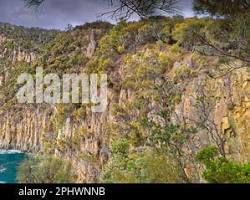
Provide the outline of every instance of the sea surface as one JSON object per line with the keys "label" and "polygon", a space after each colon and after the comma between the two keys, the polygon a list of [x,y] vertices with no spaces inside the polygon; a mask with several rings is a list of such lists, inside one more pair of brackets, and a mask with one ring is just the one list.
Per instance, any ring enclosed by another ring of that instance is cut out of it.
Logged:
{"label": "sea surface", "polygon": [[16,183],[16,179],[17,169],[18,166],[23,160],[25,156],[25,154],[19,151],[13,150],[0,150],[0,183]]}

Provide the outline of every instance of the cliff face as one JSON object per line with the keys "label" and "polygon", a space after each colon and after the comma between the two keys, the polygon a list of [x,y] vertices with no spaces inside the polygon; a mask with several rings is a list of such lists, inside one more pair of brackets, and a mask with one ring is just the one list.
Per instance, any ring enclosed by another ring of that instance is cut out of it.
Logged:
{"label": "cliff face", "polygon": [[[190,81],[185,87],[185,91],[182,96],[181,103],[176,106],[176,114],[173,118],[177,120],[184,118],[193,124],[198,124],[198,131],[192,136],[190,141],[185,148],[191,159],[200,149],[212,144],[218,144],[223,152],[232,159],[239,161],[245,162],[249,161],[249,144],[250,146],[249,135],[250,131],[249,126],[249,94],[250,90],[249,83],[249,70],[241,69],[234,72],[218,78],[209,78],[202,73],[197,77]],[[187,172],[191,177],[195,172],[196,168],[188,162],[187,167]],[[197,104],[197,97],[199,97],[199,101]],[[205,118],[207,122],[203,122]]]}
{"label": "cliff face", "polygon": [[[109,82],[108,95],[108,107],[104,113],[92,113],[88,106],[78,107],[78,105],[22,105],[15,103],[6,109],[2,109],[0,121],[0,148],[9,149],[18,149],[30,152],[44,152],[54,154],[71,160],[77,170],[78,182],[96,182],[104,165],[112,157],[111,146],[112,134],[118,134],[111,131],[110,124],[123,126],[124,117],[126,121],[139,118],[138,110],[128,110],[128,114],[125,116],[125,111],[118,113],[114,108],[127,106],[138,97],[138,92],[146,97],[151,95],[152,84],[159,85],[163,82],[172,81],[177,91],[174,96],[172,113],[169,119],[156,114],[160,108],[158,102],[151,99],[143,109],[149,119],[162,126],[169,122],[188,125],[197,129],[181,147],[185,155],[183,160],[186,176],[193,182],[201,182],[201,167],[195,160],[195,154],[204,147],[211,144],[219,145],[221,151],[234,159],[241,161],[246,161],[250,159],[250,76],[248,68],[239,68],[244,65],[238,61],[231,62],[229,66],[239,66],[237,70],[226,73],[221,73],[220,69],[227,72],[227,67],[219,63],[219,57],[205,57],[183,50],[176,51],[172,46],[160,42],[150,30],[139,35],[137,30],[128,35],[117,38],[109,45],[116,46],[115,42],[122,38],[125,44],[117,47],[108,54],[104,47],[110,38],[106,35],[111,28],[107,25],[100,28],[95,24],[90,27],[78,28],[64,35],[56,36],[64,42],[52,41],[48,51],[39,56],[19,50],[13,50],[11,60],[17,62],[25,61],[34,67],[44,62],[50,66],[49,70],[55,70],[52,66],[57,67],[59,72],[75,71],[80,72],[96,71],[98,67],[106,66],[104,71],[108,73]],[[133,62],[133,70],[138,66],[139,71],[131,73],[146,73],[145,77],[136,77],[131,81],[129,62]],[[60,63],[63,55],[66,59],[79,58],[80,60],[73,60],[70,66],[65,63]],[[100,62],[100,53],[104,49],[110,59]],[[163,70],[152,72],[151,68],[145,69],[145,63],[152,65],[153,70],[162,65]],[[160,96],[161,101],[165,107],[169,106],[164,98]],[[75,42],[71,50],[65,49],[70,45],[70,41]],[[6,39],[0,36],[0,47]],[[136,151],[145,147],[137,144]],[[133,24],[125,30],[136,29]],[[142,89],[137,89],[134,84],[138,83]],[[133,50],[130,44],[137,45]],[[99,59],[98,63],[92,67],[94,62]],[[115,38],[120,33],[115,32]],[[133,60],[127,62],[128,57]],[[150,78],[146,79],[150,71]],[[1,57],[5,57],[3,51]],[[141,78],[146,82],[140,82]],[[66,36],[69,43],[65,40]]]}

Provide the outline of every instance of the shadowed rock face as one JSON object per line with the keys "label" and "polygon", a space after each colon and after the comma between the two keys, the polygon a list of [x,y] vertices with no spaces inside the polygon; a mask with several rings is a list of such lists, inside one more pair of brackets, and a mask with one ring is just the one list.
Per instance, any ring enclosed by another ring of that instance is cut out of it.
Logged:
{"label": "shadowed rock face", "polygon": [[[92,113],[90,108],[86,107],[82,113],[74,113],[73,109],[61,111],[57,106],[47,105],[15,105],[7,110],[1,111],[0,120],[0,148],[7,149],[18,149],[29,152],[48,152],[71,160],[77,170],[79,182],[96,182],[103,166],[112,155],[110,151],[109,130],[106,125],[111,122],[119,122],[119,118],[112,112],[115,104],[121,105],[125,103],[133,101],[134,95],[133,90],[123,86],[121,81],[126,75],[126,68],[120,60],[127,55],[122,53],[114,59],[116,59],[116,64],[108,73],[109,79],[120,84],[120,87],[113,87],[111,83],[108,90],[109,105],[106,111],[102,113]],[[196,125],[199,120],[205,117],[208,121],[205,127],[197,127],[197,131],[182,148],[186,154],[185,167],[185,171],[186,175],[195,182],[200,182],[202,166],[196,163],[194,156],[201,148],[210,144],[214,144],[218,138],[213,138],[213,134],[219,134],[221,138],[225,138],[225,153],[236,160],[245,161],[250,159],[250,76],[249,71],[243,68],[225,76],[217,78],[212,78],[207,75],[207,69],[203,69],[201,64],[197,62],[191,52],[186,52],[178,56],[174,65],[167,71],[162,73],[163,79],[168,79],[177,75],[182,69],[195,71],[195,75],[188,76],[185,74],[176,81],[177,86],[182,90],[181,97],[175,106],[175,110],[171,117],[171,121],[181,123],[184,118],[187,123]],[[86,57],[91,60],[95,55],[101,37],[97,36],[100,31],[93,29],[81,36],[88,38],[86,43],[81,48]],[[13,58],[16,62],[23,61],[30,63],[34,63],[38,56],[32,53],[28,53],[18,48],[12,52]],[[148,106],[148,117],[163,127],[167,120],[156,115],[158,108],[157,103],[151,102]],[[197,96],[206,95],[203,99],[209,102],[204,102],[206,109],[197,105]],[[164,46],[161,51],[167,54],[170,51],[168,46]],[[210,58],[206,61],[213,63],[217,62],[217,58]],[[80,71],[86,71],[86,65],[80,66]],[[139,49],[145,49],[148,47],[143,45]],[[131,113],[131,117],[137,117],[135,113]],[[0,43],[6,39],[0,38]],[[78,117],[71,117],[76,114]],[[61,119],[62,112],[64,117]],[[158,45],[154,43],[150,45]]]}

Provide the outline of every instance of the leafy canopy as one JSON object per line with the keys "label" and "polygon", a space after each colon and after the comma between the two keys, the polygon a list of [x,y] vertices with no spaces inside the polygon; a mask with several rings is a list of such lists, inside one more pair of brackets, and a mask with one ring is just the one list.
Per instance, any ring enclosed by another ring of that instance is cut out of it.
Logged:
{"label": "leafy canopy", "polygon": [[197,159],[206,166],[206,170],[204,171],[203,175],[206,180],[211,183],[250,183],[250,162],[244,163],[239,163],[235,161],[229,160],[227,158],[220,156],[217,147],[211,146],[200,151],[197,155]]}

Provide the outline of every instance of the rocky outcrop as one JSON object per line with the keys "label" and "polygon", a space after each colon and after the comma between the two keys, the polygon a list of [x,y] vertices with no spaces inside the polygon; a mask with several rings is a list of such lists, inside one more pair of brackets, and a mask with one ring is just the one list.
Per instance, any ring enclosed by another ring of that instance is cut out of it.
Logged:
{"label": "rocky outcrop", "polygon": [[5,44],[3,43],[6,42],[8,40],[5,36],[1,35],[0,36],[0,58],[9,58],[7,59],[12,60],[13,63],[18,62],[24,61],[25,62],[29,63],[33,62],[36,58],[36,56],[34,52],[29,52],[28,50],[24,50],[19,46],[14,46],[14,48],[7,48]]}
{"label": "rocky outcrop", "polygon": [[94,54],[97,47],[96,34],[94,30],[92,30],[89,36],[89,40],[90,42],[87,48],[86,52],[86,56],[89,58],[91,58]]}
{"label": "rocky outcrop", "polygon": [[44,108],[40,108],[26,108],[24,112],[21,108],[19,113],[17,110],[14,113],[13,111],[7,112],[1,115],[0,132],[0,148],[5,149],[18,149],[27,152],[37,152],[43,150],[42,137],[49,133],[44,131],[47,130],[48,122],[50,121],[50,117],[53,109]]}
{"label": "rocky outcrop", "polygon": [[36,58],[35,53],[31,52],[28,52],[24,50],[20,50],[22,49],[19,47],[16,49],[18,50],[14,49],[12,55],[12,61],[14,62],[18,62],[16,61],[20,62],[23,61],[29,63],[33,62],[35,59]]}

